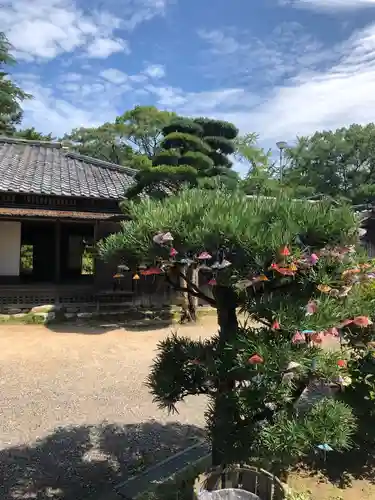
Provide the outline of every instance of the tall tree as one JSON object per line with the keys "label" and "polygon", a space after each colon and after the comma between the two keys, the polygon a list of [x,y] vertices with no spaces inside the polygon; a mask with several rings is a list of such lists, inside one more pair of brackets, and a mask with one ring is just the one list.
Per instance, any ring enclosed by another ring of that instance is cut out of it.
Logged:
{"label": "tall tree", "polygon": [[21,102],[32,97],[26,93],[11,80],[6,69],[7,66],[15,64],[16,60],[10,55],[11,46],[4,33],[0,32],[0,135],[9,135],[13,134],[16,128],[16,125],[20,123],[22,118],[22,113]]}
{"label": "tall tree", "polygon": [[129,165],[129,161],[133,158],[133,150],[128,143],[127,136],[124,136],[122,128],[113,123],[107,123],[99,127],[87,128],[82,127],[73,130],[70,134],[66,134],[62,140],[67,142],[78,152],[84,155],[121,165]]}
{"label": "tall tree", "polygon": [[289,149],[287,155],[289,160],[284,176],[284,182],[291,187],[302,185],[312,187],[315,193],[348,200],[356,204],[375,201],[375,125],[371,123],[365,126],[354,124],[347,128],[341,128],[334,131],[317,132],[311,136],[298,138],[296,146]]}
{"label": "tall tree", "polygon": [[232,164],[228,157],[234,152],[233,142],[238,132],[234,125],[227,122],[202,118],[191,119],[179,117],[163,128],[163,138],[160,142],[160,151],[154,156],[152,167],[139,173],[136,179],[138,183],[126,193],[129,198],[136,197],[143,191],[155,197],[162,197],[180,190],[183,185],[195,186],[200,185],[206,188],[214,188],[220,185],[225,185],[232,188],[238,185],[238,174],[230,169]]}
{"label": "tall tree", "polygon": [[153,106],[136,106],[135,108],[124,113],[116,118],[116,124],[123,137],[127,138],[128,144],[132,146],[134,150],[148,156],[151,160],[159,150],[161,141],[163,137],[162,129],[176,117],[175,113],[158,109]]}

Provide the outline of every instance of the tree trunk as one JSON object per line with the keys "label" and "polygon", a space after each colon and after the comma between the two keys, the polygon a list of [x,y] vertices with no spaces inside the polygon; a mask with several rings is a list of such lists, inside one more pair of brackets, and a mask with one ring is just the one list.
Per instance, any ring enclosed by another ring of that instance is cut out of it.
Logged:
{"label": "tree trunk", "polygon": [[[181,310],[180,323],[183,323],[192,321],[189,304],[189,294],[186,292],[180,292],[181,304]],[[187,288],[187,282],[181,275],[179,278],[179,285],[183,288]],[[185,277],[187,276],[188,266],[180,266],[179,270]]]}
{"label": "tree trunk", "polygon": [[[189,310],[192,322],[197,320],[198,299],[199,301],[198,297],[190,294],[188,294]],[[190,267],[189,271],[189,279],[191,283],[198,287],[199,287],[199,268],[194,265]]]}
{"label": "tree trunk", "polygon": [[217,312],[219,328],[219,352],[218,354],[223,362],[221,364],[223,368],[219,375],[217,391],[214,403],[214,415],[212,431],[212,462],[214,466],[225,465],[225,442],[227,441],[228,421],[231,417],[228,414],[228,402],[230,394],[234,389],[234,381],[229,378],[228,371],[231,362],[229,358],[226,364],[225,357],[229,355],[225,348],[226,344],[232,341],[236,338],[238,327],[238,322],[236,313],[237,297],[233,289],[229,287],[219,286],[214,287],[214,294],[217,305]]}

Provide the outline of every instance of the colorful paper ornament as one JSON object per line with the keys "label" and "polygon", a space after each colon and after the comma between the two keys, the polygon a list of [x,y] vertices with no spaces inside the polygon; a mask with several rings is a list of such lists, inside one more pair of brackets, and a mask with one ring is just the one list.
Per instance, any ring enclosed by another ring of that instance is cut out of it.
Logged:
{"label": "colorful paper ornament", "polygon": [[284,246],[280,251],[280,255],[286,257],[284,256],[289,256],[291,253],[288,247],[286,246]]}
{"label": "colorful paper ornament", "polygon": [[291,340],[293,344],[305,343],[306,341],[305,337],[299,332],[297,331],[292,338],[292,340]]}
{"label": "colorful paper ornament", "polygon": [[302,366],[301,365],[301,364],[297,362],[291,361],[288,365],[286,369],[287,371],[294,370]]}
{"label": "colorful paper ornament", "polygon": [[261,364],[265,361],[264,360],[260,355],[256,354],[255,354],[248,359],[248,363],[253,364]]}
{"label": "colorful paper ornament", "polygon": [[325,443],[317,445],[317,448],[321,450],[326,452],[330,452],[334,450],[333,449],[329,444]]}
{"label": "colorful paper ornament", "polygon": [[304,330],[300,333],[307,335],[312,335],[316,333],[316,331],[314,330],[310,330],[306,329],[308,330]]}
{"label": "colorful paper ornament", "polygon": [[206,251],[202,252],[202,253],[198,255],[197,259],[200,260],[207,260],[212,259],[212,255],[211,255],[207,252]]}
{"label": "colorful paper ornament", "polygon": [[319,258],[317,254],[313,253],[311,254],[309,259],[311,264],[314,265],[318,262]]}
{"label": "colorful paper ornament", "polygon": [[120,273],[117,273],[113,275],[114,280],[115,279],[119,279],[124,278],[124,275]]}
{"label": "colorful paper ornament", "polygon": [[153,240],[156,244],[163,245],[169,243],[173,242],[173,238],[170,232],[165,232],[167,233],[162,232],[158,232],[153,238]]}
{"label": "colorful paper ornament", "polygon": [[363,316],[358,316],[353,319],[353,323],[357,326],[363,327],[367,327],[370,325],[372,325],[372,322],[369,317]]}
{"label": "colorful paper ornament", "polygon": [[217,284],[217,282],[215,278],[213,278],[208,281],[208,285],[212,286],[216,286]]}
{"label": "colorful paper ornament", "polygon": [[320,331],[319,333],[315,333],[311,335],[311,340],[314,344],[315,343],[321,344],[323,341],[323,335]]}
{"label": "colorful paper ornament", "polygon": [[139,280],[140,278],[140,276],[136,273],[135,273],[132,278],[134,280]]}
{"label": "colorful paper ornament", "polygon": [[351,377],[347,376],[344,377],[340,376],[339,376],[337,380],[337,383],[344,387],[347,387],[351,385],[352,381]]}
{"label": "colorful paper ornament", "polygon": [[231,264],[231,262],[225,259],[224,259],[220,262],[216,262],[210,267],[213,269],[224,269],[230,266]]}
{"label": "colorful paper ornament", "polygon": [[176,249],[172,247],[170,250],[169,255],[172,258],[174,258],[178,253]]}
{"label": "colorful paper ornament", "polygon": [[331,335],[335,337],[339,337],[339,332],[337,328],[335,327],[331,327],[333,328],[329,328],[325,333],[328,335]]}
{"label": "colorful paper ornament", "polygon": [[306,306],[306,316],[309,316],[316,313],[318,309],[317,303],[316,302],[311,300],[311,302],[310,300]]}
{"label": "colorful paper ornament", "polygon": [[342,328],[347,326],[353,323],[353,320],[351,319],[345,319],[347,320],[343,320],[338,326],[338,328]]}
{"label": "colorful paper ornament", "polygon": [[154,267],[141,271],[141,275],[146,276],[154,275],[158,275],[162,274],[162,270],[159,268]]}
{"label": "colorful paper ornament", "polygon": [[339,359],[337,362],[338,367],[342,368],[346,368],[347,366],[347,361],[342,359]]}
{"label": "colorful paper ornament", "polygon": [[119,265],[117,269],[118,269],[119,272],[125,272],[130,270],[128,266],[124,264],[120,264],[122,265]]}
{"label": "colorful paper ornament", "polygon": [[317,286],[317,288],[320,292],[324,293],[328,293],[333,289],[330,286],[323,284],[321,284]]}
{"label": "colorful paper ornament", "polygon": [[276,320],[272,323],[271,328],[275,330],[279,330],[280,328],[280,323]]}

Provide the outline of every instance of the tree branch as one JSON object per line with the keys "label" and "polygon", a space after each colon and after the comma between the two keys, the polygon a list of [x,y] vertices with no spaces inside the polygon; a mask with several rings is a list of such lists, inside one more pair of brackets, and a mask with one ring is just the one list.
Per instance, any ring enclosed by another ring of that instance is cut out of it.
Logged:
{"label": "tree branch", "polygon": [[177,283],[172,280],[167,274],[165,274],[165,278],[168,283],[177,291],[189,293],[194,296],[195,296],[204,300],[211,305],[211,306],[216,307],[216,301],[213,299],[204,294],[203,292],[186,287],[182,287]]}

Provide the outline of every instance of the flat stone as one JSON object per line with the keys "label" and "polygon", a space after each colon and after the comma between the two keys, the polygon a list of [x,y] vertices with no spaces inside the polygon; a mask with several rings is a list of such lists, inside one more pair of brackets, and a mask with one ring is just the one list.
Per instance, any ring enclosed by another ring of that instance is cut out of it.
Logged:
{"label": "flat stone", "polygon": [[55,310],[55,306],[51,304],[49,305],[39,305],[32,308],[30,312],[33,313],[48,313]]}
{"label": "flat stone", "polygon": [[12,308],[11,308],[7,310],[7,313],[11,315],[15,315],[21,313],[22,313],[22,309]]}

